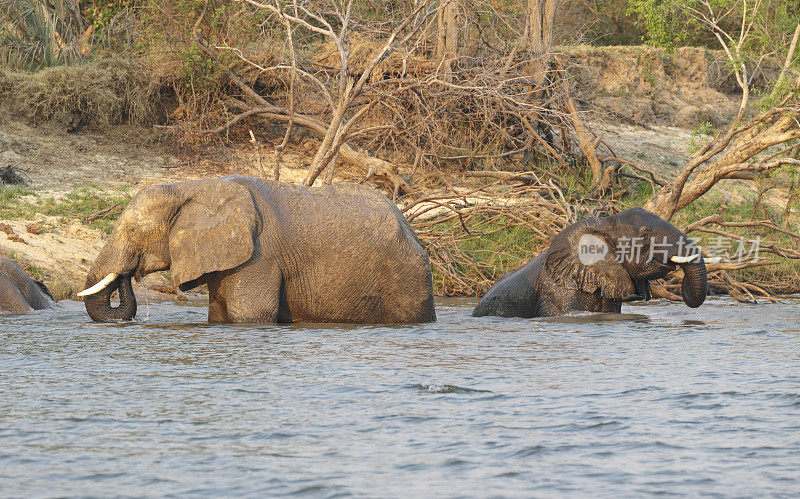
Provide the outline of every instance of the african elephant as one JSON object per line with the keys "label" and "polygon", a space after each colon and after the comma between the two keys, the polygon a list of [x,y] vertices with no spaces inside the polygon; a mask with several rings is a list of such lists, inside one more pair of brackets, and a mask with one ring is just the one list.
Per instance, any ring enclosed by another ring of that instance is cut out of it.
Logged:
{"label": "african elephant", "polygon": [[51,307],[55,305],[55,301],[51,293],[43,283],[30,277],[15,261],[8,258],[0,258],[0,312],[18,314]]}
{"label": "african elephant", "polygon": [[[138,279],[152,272],[169,269],[176,286],[184,291],[207,283],[209,294],[208,320],[212,322],[282,322],[403,323],[435,321],[429,260],[410,226],[397,208],[378,192],[362,185],[346,184],[310,188],[240,176],[188,181],[145,187],[133,197],[87,275],[84,306],[93,320],[101,322],[131,320],[136,314],[136,301],[131,285],[131,277]],[[111,307],[109,297],[118,288],[120,296],[119,307]]]}
{"label": "african elephant", "polygon": [[533,317],[562,315],[568,311],[620,312],[622,302],[650,298],[650,280],[662,278],[680,265],[684,272],[682,287],[683,300],[689,307],[696,308],[704,302],[707,292],[706,266],[698,248],[679,230],[663,219],[641,208],[633,208],[609,217],[586,219],[571,225],[555,236],[547,250],[522,267],[501,277],[480,301],[474,311],[473,316]]}

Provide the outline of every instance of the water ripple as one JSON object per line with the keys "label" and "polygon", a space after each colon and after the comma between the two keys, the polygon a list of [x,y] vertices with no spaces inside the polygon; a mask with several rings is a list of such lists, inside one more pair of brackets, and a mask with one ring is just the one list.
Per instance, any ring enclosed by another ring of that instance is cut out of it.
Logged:
{"label": "water ripple", "polygon": [[483,390],[446,384],[442,385],[432,384],[427,385],[423,384],[413,384],[407,386],[410,388],[430,393],[441,394],[447,394],[451,393],[460,394],[485,393],[494,393],[490,390]]}
{"label": "water ripple", "polygon": [[660,300],[624,305],[624,314],[574,314],[567,317],[529,320],[470,317],[475,300],[440,300],[437,324],[407,326],[307,325],[207,325],[204,304],[149,303],[145,321],[104,326],[87,322],[81,304],[67,302],[61,309],[0,319],[0,496],[365,496],[369,497],[492,496],[793,496],[800,494],[800,425],[796,422],[800,401],[800,336],[796,327],[798,300],[742,308],[728,299],[711,298],[698,310]]}

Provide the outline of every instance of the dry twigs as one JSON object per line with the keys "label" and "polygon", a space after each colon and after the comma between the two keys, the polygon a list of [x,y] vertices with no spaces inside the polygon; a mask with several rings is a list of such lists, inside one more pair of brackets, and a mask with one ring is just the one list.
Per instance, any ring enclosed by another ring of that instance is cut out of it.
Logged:
{"label": "dry twigs", "polygon": [[506,176],[501,172],[482,172],[484,178],[500,178],[487,183],[482,182],[475,187],[441,191],[408,202],[402,209],[429,254],[437,291],[450,296],[474,296],[482,294],[503,274],[515,269],[533,257],[545,243],[566,226],[576,221],[576,214],[561,189],[551,180],[542,180],[535,171]]}
{"label": "dry twigs", "polygon": [[[286,125],[283,137],[275,152],[275,173],[277,177],[282,154],[296,126],[311,131],[320,141],[303,183],[310,185],[338,157],[363,172],[365,180],[378,180],[396,196],[413,193],[412,182],[398,172],[397,162],[437,176],[440,170],[517,169],[520,163],[550,163],[580,179],[575,154],[580,150],[592,166],[593,184],[598,184],[604,171],[595,151],[598,144],[581,120],[569,94],[568,82],[547,43],[537,50],[527,46],[536,36],[535,16],[522,15],[526,10],[497,10],[490,2],[464,3],[457,1],[418,0],[393,8],[384,22],[359,18],[358,4],[352,1],[242,0],[242,6],[265,14],[276,27],[269,33],[271,46],[284,46],[265,57],[253,57],[229,39],[211,39],[206,24],[206,8],[197,18],[193,32],[196,44],[206,57],[220,65],[228,83],[220,87],[219,105],[225,109],[207,112],[201,122],[225,121],[202,130],[202,135],[228,134],[233,128],[259,118]],[[483,9],[490,11],[520,41],[515,45],[493,43],[491,37],[506,36],[476,14]],[[309,39],[324,43],[322,49],[309,54]],[[392,163],[374,156],[366,151],[378,151]]]}

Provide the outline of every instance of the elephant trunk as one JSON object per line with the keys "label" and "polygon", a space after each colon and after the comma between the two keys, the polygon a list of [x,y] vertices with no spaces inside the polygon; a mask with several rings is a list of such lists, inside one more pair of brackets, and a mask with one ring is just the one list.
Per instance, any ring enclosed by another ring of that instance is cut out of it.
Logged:
{"label": "elephant trunk", "polygon": [[682,284],[682,296],[686,305],[692,308],[698,308],[704,301],[707,294],[707,275],[705,265],[701,256],[699,261],[684,264],[680,265],[684,272],[684,276]]}
{"label": "elephant trunk", "polygon": [[[87,312],[95,322],[120,322],[132,320],[135,316],[137,308],[137,304],[135,296],[132,289],[131,274],[119,276],[112,282],[103,289],[91,295],[85,297],[85,305]],[[111,295],[115,290],[119,290],[119,300],[120,302],[118,307],[111,307],[110,300]],[[91,272],[86,282],[87,289],[97,283],[101,277],[95,277]]]}

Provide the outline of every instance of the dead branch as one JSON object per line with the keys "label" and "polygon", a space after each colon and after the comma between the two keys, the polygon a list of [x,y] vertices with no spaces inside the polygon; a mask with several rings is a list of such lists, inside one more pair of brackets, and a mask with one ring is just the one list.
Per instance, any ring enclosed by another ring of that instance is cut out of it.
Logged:
{"label": "dead branch", "polygon": [[541,180],[534,174],[530,173],[517,173],[497,171],[472,171],[463,173],[466,177],[481,178],[492,178],[507,181],[521,182],[528,185],[541,184]]}
{"label": "dead branch", "polygon": [[798,42],[798,38],[800,38],[800,21],[795,29],[785,61],[771,93],[771,97],[774,98],[782,85],[786,74],[791,65]]}
{"label": "dead branch", "polygon": [[91,215],[84,217],[84,221],[89,222],[101,218],[112,215],[121,213],[124,207],[122,202],[118,202],[107,208],[101,210]]}
{"label": "dead branch", "polygon": [[611,188],[611,181],[598,158],[596,149],[597,145],[594,139],[592,139],[588,130],[584,124],[573,101],[570,96],[569,85],[567,79],[563,77],[563,69],[559,68],[554,74],[561,79],[563,87],[563,105],[567,114],[571,121],[572,127],[577,137],[579,146],[583,154],[590,166],[593,180],[591,184],[602,192]]}
{"label": "dead branch", "polygon": [[[624,160],[614,156],[603,158],[603,162],[618,163],[621,165],[627,166],[634,170],[638,171],[647,175],[651,183],[662,187],[666,185],[666,181],[661,178],[656,176],[656,173],[648,169],[626,160]],[[615,164],[608,168],[617,168]]]}
{"label": "dead branch", "polygon": [[[437,289],[449,295],[462,296],[474,296],[483,292],[501,275],[518,267],[530,259],[559,231],[574,221],[571,207],[559,189],[551,183],[542,179],[534,172],[522,172],[515,174],[504,172],[467,172],[468,176],[476,180],[484,179],[490,182],[459,190],[447,189],[410,201],[402,209],[427,251],[435,276]],[[494,247],[486,243],[502,232],[517,234],[505,247]]]}
{"label": "dead branch", "polygon": [[[434,11],[429,2],[422,2],[400,22],[379,51],[372,58],[357,80],[349,77],[347,67],[349,52],[348,34],[351,27],[349,23],[352,5],[351,0],[342,12],[336,11],[343,23],[337,32],[322,16],[295,1],[284,4],[276,0],[274,5],[257,2],[253,0],[243,0],[251,5],[278,15],[286,28],[291,49],[289,56],[292,64],[278,68],[291,70],[292,82],[296,82],[299,74],[293,43],[291,22],[333,39],[339,52],[341,68],[338,80],[338,97],[334,102],[330,120],[325,121],[295,112],[293,98],[290,99],[289,108],[273,105],[230,70],[226,70],[227,77],[250,99],[259,106],[242,105],[244,101],[237,101],[235,105],[243,111],[224,124],[205,133],[221,133],[245,119],[255,115],[287,122],[287,131],[283,138],[285,143],[294,123],[308,128],[321,138],[321,143],[313,160],[304,183],[309,186],[339,154],[346,161],[367,170],[366,178],[377,176],[388,178],[396,193],[402,189],[406,194],[412,191],[409,184],[395,173],[393,165],[355,149],[346,144],[351,128],[375,103],[369,103],[350,116],[346,116],[356,98],[362,93],[372,72],[398,44],[405,43]],[[198,35],[197,28],[205,12],[198,19],[194,31],[198,44],[207,55],[216,58],[216,52]],[[301,72],[304,77],[314,80],[318,87],[327,88],[325,82],[308,72]],[[409,26],[409,30],[403,37],[399,34]],[[276,156],[276,165],[279,165],[280,156]]]}
{"label": "dead branch", "polygon": [[800,87],[799,78],[796,87],[788,92],[781,105],[764,112],[742,125],[733,125],[726,132],[718,134],[715,138],[694,154],[690,161],[671,183],[661,188],[646,204],[645,208],[668,220],[678,211],[703,195],[721,180],[741,177],[744,172],[765,173],[787,165],[800,165],[800,161],[788,155],[795,145],[793,141],[800,139],[800,127],[797,119],[800,114],[800,99],[797,91]]}

